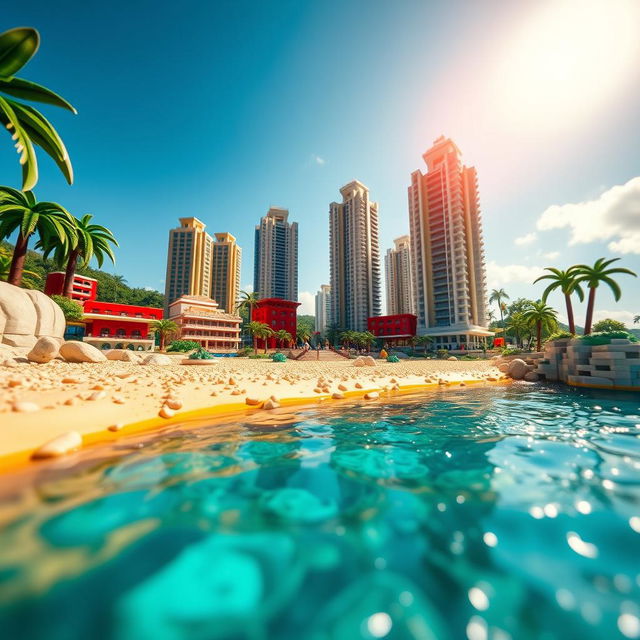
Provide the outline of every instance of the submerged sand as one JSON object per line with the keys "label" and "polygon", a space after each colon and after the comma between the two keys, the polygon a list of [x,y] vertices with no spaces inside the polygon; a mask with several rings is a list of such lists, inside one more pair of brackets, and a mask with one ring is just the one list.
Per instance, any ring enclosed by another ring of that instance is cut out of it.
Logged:
{"label": "submerged sand", "polygon": [[44,364],[21,363],[14,367],[0,367],[0,470],[27,460],[41,445],[64,433],[77,432],[85,445],[92,441],[116,438],[144,429],[151,429],[174,424],[194,415],[217,415],[250,409],[264,411],[263,404],[267,401],[266,407],[286,406],[297,403],[340,402],[343,397],[365,396],[368,392],[373,399],[384,402],[385,395],[408,389],[427,388],[437,385],[457,385],[505,379],[490,361],[402,361],[398,363],[378,362],[374,367],[355,367],[352,361],[320,362],[311,361],[276,363],[266,360],[223,358],[208,366],[187,366],[180,364],[181,358],[175,358],[175,365],[157,366],[113,361],[91,364],[72,364],[57,360]]}

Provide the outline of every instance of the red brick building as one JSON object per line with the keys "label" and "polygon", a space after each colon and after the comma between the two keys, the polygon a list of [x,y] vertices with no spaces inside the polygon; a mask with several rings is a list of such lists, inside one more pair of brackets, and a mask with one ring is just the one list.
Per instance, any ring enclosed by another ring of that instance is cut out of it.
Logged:
{"label": "red brick building", "polygon": [[[97,280],[76,274],[73,283],[73,292],[72,297],[82,305],[84,310],[84,332],[76,336],[100,349],[126,348],[131,350],[144,351],[153,349],[155,336],[150,331],[150,323],[163,318],[163,309],[157,308],[97,301]],[[51,272],[47,277],[45,292],[49,295],[62,295],[64,272]]]}
{"label": "red brick building", "polygon": [[388,346],[407,346],[411,344],[411,339],[416,335],[417,321],[417,317],[412,314],[400,314],[396,315],[368,317],[368,330],[383,341],[383,345]]}
{"label": "red brick building", "polygon": [[[292,337],[292,341],[295,342],[297,331],[297,308],[301,303],[275,298],[266,298],[261,300],[254,306],[252,320],[266,324],[275,332],[283,329],[289,333]],[[278,346],[276,337],[272,337],[267,340],[267,348],[275,348]],[[264,348],[264,340],[258,340],[258,344],[259,348]]]}

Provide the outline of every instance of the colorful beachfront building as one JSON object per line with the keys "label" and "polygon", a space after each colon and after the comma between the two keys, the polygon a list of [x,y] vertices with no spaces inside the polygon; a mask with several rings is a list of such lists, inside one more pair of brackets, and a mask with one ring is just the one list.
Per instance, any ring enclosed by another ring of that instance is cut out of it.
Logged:
{"label": "colorful beachfront building", "polygon": [[[162,309],[158,308],[98,301],[97,297],[98,287],[95,279],[77,274],[73,278],[72,298],[83,306],[84,314],[82,322],[70,323],[66,336],[70,339],[82,340],[100,349],[127,349],[141,351],[152,350],[155,342],[155,337],[151,329],[151,323],[164,317]],[[47,277],[44,291],[48,295],[62,295],[65,274],[61,272],[50,272]]]}
{"label": "colorful beachfront building", "polygon": [[204,348],[210,351],[223,352],[229,352],[237,350],[240,345],[240,329],[241,317],[226,312],[218,307],[218,303],[214,300],[205,296],[185,295],[170,303],[168,317],[178,325],[179,329],[178,338],[184,340],[190,340],[198,343]]}
{"label": "colorful beachfront building", "polygon": [[384,346],[409,346],[416,334],[417,322],[417,316],[412,314],[396,314],[393,315],[369,317],[367,322],[369,331],[382,340]]}
{"label": "colorful beachfront building", "polygon": [[[83,304],[86,300],[95,300],[97,296],[97,288],[98,284],[96,279],[80,275],[75,273],[73,281],[71,298]],[[44,293],[49,296],[54,295],[62,295],[64,286],[65,272],[61,271],[56,271],[48,273],[46,281]]]}
{"label": "colorful beachfront building", "polygon": [[[266,324],[275,332],[282,330],[287,331],[292,337],[292,342],[296,342],[297,328],[297,308],[301,303],[277,298],[266,298],[258,301],[253,310],[252,320]],[[281,346],[276,337],[272,337],[267,340],[267,348],[274,348]],[[258,348],[264,348],[265,344],[265,340],[261,339],[258,342]]]}

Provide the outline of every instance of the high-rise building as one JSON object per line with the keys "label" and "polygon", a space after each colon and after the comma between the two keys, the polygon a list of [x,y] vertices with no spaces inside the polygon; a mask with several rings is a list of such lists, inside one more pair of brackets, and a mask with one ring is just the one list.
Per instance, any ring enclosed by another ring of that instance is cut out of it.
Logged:
{"label": "high-rise building", "polygon": [[254,287],[260,298],[276,298],[291,301],[298,301],[298,226],[296,222],[288,222],[289,210],[272,206],[255,228]]}
{"label": "high-rise building", "polygon": [[385,258],[385,267],[387,310],[387,315],[414,314],[413,287],[413,279],[411,266],[410,239],[407,234],[394,240],[394,249],[388,249]]}
{"label": "high-rise building", "polygon": [[418,317],[417,332],[431,336],[435,347],[455,350],[477,348],[491,332],[487,331],[485,267],[476,169],[462,165],[460,151],[450,139],[441,136],[423,156],[428,169],[424,175],[419,169],[412,173],[408,193],[415,310]]}
{"label": "high-rise building", "polygon": [[211,297],[218,303],[219,308],[231,314],[235,313],[239,297],[241,272],[241,248],[237,245],[235,237],[229,233],[216,233],[212,248],[213,253],[212,266],[212,276]]}
{"label": "high-rise building", "polygon": [[378,237],[378,205],[370,200],[368,187],[355,179],[341,188],[342,203],[330,203],[330,250],[331,322],[340,328],[357,331],[366,331],[368,317],[381,315],[380,264]]}
{"label": "high-rise building", "polygon": [[331,309],[330,305],[331,293],[331,286],[323,283],[320,288],[315,297],[315,325],[316,331],[324,335],[330,323],[330,317]]}
{"label": "high-rise building", "polygon": [[205,230],[206,225],[195,217],[179,218],[180,227],[170,230],[167,263],[167,268],[165,286],[165,301],[166,309],[175,300],[184,295],[193,295],[209,297],[211,290],[211,271],[213,251],[213,241],[211,237]]}

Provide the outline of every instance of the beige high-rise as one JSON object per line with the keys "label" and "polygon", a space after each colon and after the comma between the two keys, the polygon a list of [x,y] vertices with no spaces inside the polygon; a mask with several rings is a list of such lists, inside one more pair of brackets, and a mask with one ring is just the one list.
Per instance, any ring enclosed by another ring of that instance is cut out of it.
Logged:
{"label": "beige high-rise", "polygon": [[213,239],[205,230],[206,224],[194,217],[179,218],[180,226],[169,231],[169,240],[165,286],[165,309],[174,301],[184,295],[192,295],[209,297],[211,290],[211,272],[213,253]]}
{"label": "beige high-rise", "polygon": [[412,173],[408,193],[415,309],[418,317],[417,333],[432,336],[434,347],[455,350],[478,348],[485,338],[493,334],[487,330],[486,305],[486,281],[482,232],[476,169],[462,165],[460,151],[452,140],[441,136],[423,156],[428,169],[425,174],[418,170]]}
{"label": "beige high-rise", "polygon": [[320,288],[315,297],[315,330],[324,336],[330,324],[331,302],[331,286],[323,283]]}
{"label": "beige high-rise", "polygon": [[394,249],[388,249],[385,258],[385,267],[387,310],[387,315],[406,314],[414,314],[413,289],[413,281],[411,265],[410,242],[410,237],[407,235],[394,239]]}
{"label": "beige high-rise", "polygon": [[368,317],[381,315],[380,262],[378,235],[378,204],[371,201],[368,188],[359,181],[355,180],[341,187],[342,203],[330,203],[330,249],[331,323],[342,329],[357,331],[366,331]]}
{"label": "beige high-rise", "polygon": [[229,233],[216,233],[213,244],[212,277],[211,296],[218,304],[220,309],[231,314],[235,313],[239,298],[241,271],[241,248],[237,245],[235,237]]}

